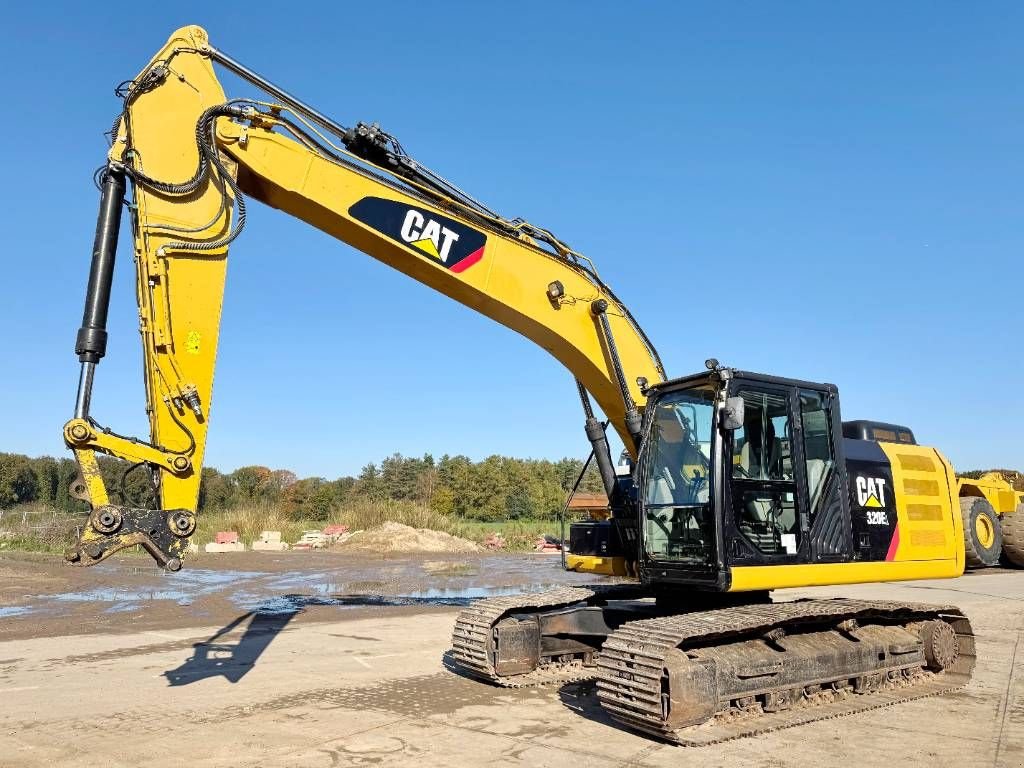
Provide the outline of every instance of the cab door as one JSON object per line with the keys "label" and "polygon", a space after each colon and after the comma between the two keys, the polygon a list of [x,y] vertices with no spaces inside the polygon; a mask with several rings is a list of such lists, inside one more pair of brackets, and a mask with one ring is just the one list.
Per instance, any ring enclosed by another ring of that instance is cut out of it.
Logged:
{"label": "cab door", "polygon": [[795,446],[806,502],[806,540],[807,562],[841,562],[851,559],[853,546],[845,462],[842,455],[841,424],[838,396],[834,391],[801,388],[794,390],[795,434]]}
{"label": "cab door", "polygon": [[837,452],[835,435],[839,417],[837,396],[832,391],[736,380],[731,394],[744,398],[744,426],[732,432],[727,454],[728,495],[725,501],[730,561],[736,565],[787,564],[840,561],[848,559],[850,536],[849,512],[845,500],[845,474]]}
{"label": "cab door", "polygon": [[742,397],[744,404],[744,425],[730,433],[731,445],[725,459],[728,491],[725,511],[731,518],[732,539],[729,559],[736,564],[796,563],[800,561],[800,551],[805,537],[801,519],[805,506],[793,448],[794,420],[790,388],[762,383],[735,381],[733,395]]}

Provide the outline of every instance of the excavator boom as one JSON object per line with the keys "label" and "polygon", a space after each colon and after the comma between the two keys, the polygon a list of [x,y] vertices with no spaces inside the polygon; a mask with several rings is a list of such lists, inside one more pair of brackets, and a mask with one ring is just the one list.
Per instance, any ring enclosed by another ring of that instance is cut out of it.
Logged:
{"label": "excavator boom", "polygon": [[[83,322],[75,349],[83,366],[74,418],[65,425],[64,438],[79,462],[82,477],[73,490],[94,509],[70,560],[87,566],[127,546],[142,544],[161,564],[176,570],[194,525],[207,432],[229,247],[244,228],[249,197],[306,222],[534,341],[558,359],[576,378],[588,417],[588,437],[607,454],[603,433],[589,406],[592,395],[629,450],[636,451],[645,386],[666,378],[658,354],[628,311],[599,277],[592,263],[546,230],[517,219],[504,219],[407,155],[397,140],[374,125],[341,126],[211,46],[202,28],[180,28],[138,76],[123,86],[124,108],[114,125],[108,163],[101,173],[101,207]],[[106,350],[106,317],[120,215],[127,188],[131,190],[131,218],[150,434],[147,440],[127,438],[101,426],[89,411],[94,369]],[[118,457],[153,475],[160,509],[138,509],[122,498],[115,504],[98,470],[96,452]],[[213,69],[216,62],[266,92],[272,100],[227,99]],[[267,382],[264,395],[269,404],[282,396]],[[611,493],[613,480],[606,458],[603,476]]]}

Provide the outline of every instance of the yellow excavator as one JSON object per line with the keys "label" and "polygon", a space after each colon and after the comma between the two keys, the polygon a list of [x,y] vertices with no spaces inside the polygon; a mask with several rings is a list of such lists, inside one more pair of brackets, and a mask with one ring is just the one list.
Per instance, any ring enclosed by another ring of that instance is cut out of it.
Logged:
{"label": "yellow excavator", "polygon": [[[770,591],[784,588],[959,576],[967,558],[992,562],[1005,531],[1009,555],[1024,563],[1015,511],[1022,498],[995,478],[961,483],[940,451],[920,445],[906,426],[842,420],[836,386],[735,370],[710,359],[700,374],[669,379],[653,345],[589,260],[544,227],[501,216],[407,154],[398,140],[376,124],[340,125],[210,44],[204,30],[180,28],[139,74],[119,87],[124,106],[112,126],[110,155],[97,176],[101,197],[83,320],[75,347],[82,367],[74,415],[63,431],[81,470],[72,490],[92,511],[67,559],[78,566],[95,564],[128,547],[140,545],[168,570],[179,570],[195,525],[229,247],[245,228],[248,198],[282,210],[525,336],[551,353],[575,377],[594,457],[610,501],[611,516],[571,526],[566,565],[578,571],[619,576],[600,585],[479,601],[459,614],[448,659],[454,669],[498,685],[517,686],[595,678],[600,705],[627,728],[679,743],[700,744],[849,713],[965,685],[974,666],[974,639],[968,619],[956,607],[845,599],[772,602]],[[133,235],[149,436],[138,440],[102,427],[89,410],[95,367],[105,353],[107,315],[119,227],[126,202]],[[137,508],[110,494],[98,470],[97,453],[118,457],[152,477],[158,508]],[[266,95],[265,100],[226,97],[213,66],[223,67]],[[593,398],[632,457],[629,473],[618,472]],[[279,398],[270,379],[261,383],[268,404]]]}

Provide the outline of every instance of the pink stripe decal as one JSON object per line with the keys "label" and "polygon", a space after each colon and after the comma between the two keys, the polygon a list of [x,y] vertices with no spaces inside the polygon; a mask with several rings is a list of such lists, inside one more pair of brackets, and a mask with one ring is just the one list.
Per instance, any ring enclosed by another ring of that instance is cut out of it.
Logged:
{"label": "pink stripe decal", "polygon": [[885,559],[887,561],[893,561],[899,545],[899,530],[898,524],[894,531]]}
{"label": "pink stripe decal", "polygon": [[484,252],[484,248],[483,246],[452,266],[450,271],[457,273],[461,273],[481,260]]}

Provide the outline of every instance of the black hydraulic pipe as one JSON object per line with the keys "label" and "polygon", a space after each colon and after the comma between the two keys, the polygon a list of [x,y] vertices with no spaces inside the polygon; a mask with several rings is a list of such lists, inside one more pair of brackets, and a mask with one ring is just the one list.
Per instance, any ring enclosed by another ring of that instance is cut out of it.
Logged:
{"label": "black hydraulic pipe", "polygon": [[308,116],[315,122],[340,137],[344,137],[348,129],[297,98],[225,53],[211,46],[208,51],[211,58],[235,74],[264,90],[284,105]]}
{"label": "black hydraulic pipe", "polygon": [[122,207],[125,196],[125,178],[123,173],[108,168],[102,175],[100,204],[93,247],[91,265],[82,323],[77,335],[75,351],[81,362],[95,364],[105,355],[107,342],[106,328]]}
{"label": "black hydraulic pipe", "polygon": [[635,448],[639,448],[641,433],[641,417],[630,393],[607,315],[608,303],[605,299],[598,299],[592,303],[591,308],[592,312],[599,322],[606,342],[614,373],[622,395],[625,410],[624,417],[625,427],[633,440]]}
{"label": "black hydraulic pipe", "polygon": [[609,499],[614,499],[618,483],[614,468],[604,425],[594,416],[589,396],[583,385],[577,378],[576,382],[586,417],[585,428],[587,437],[592,446],[592,454],[597,464],[604,488]]}
{"label": "black hydraulic pipe", "polygon": [[561,566],[563,570],[567,570],[566,557],[567,548],[565,519],[568,508],[582,480],[585,475],[594,456],[594,451],[592,450],[576,479],[572,489],[567,496],[559,516],[560,528]]}

